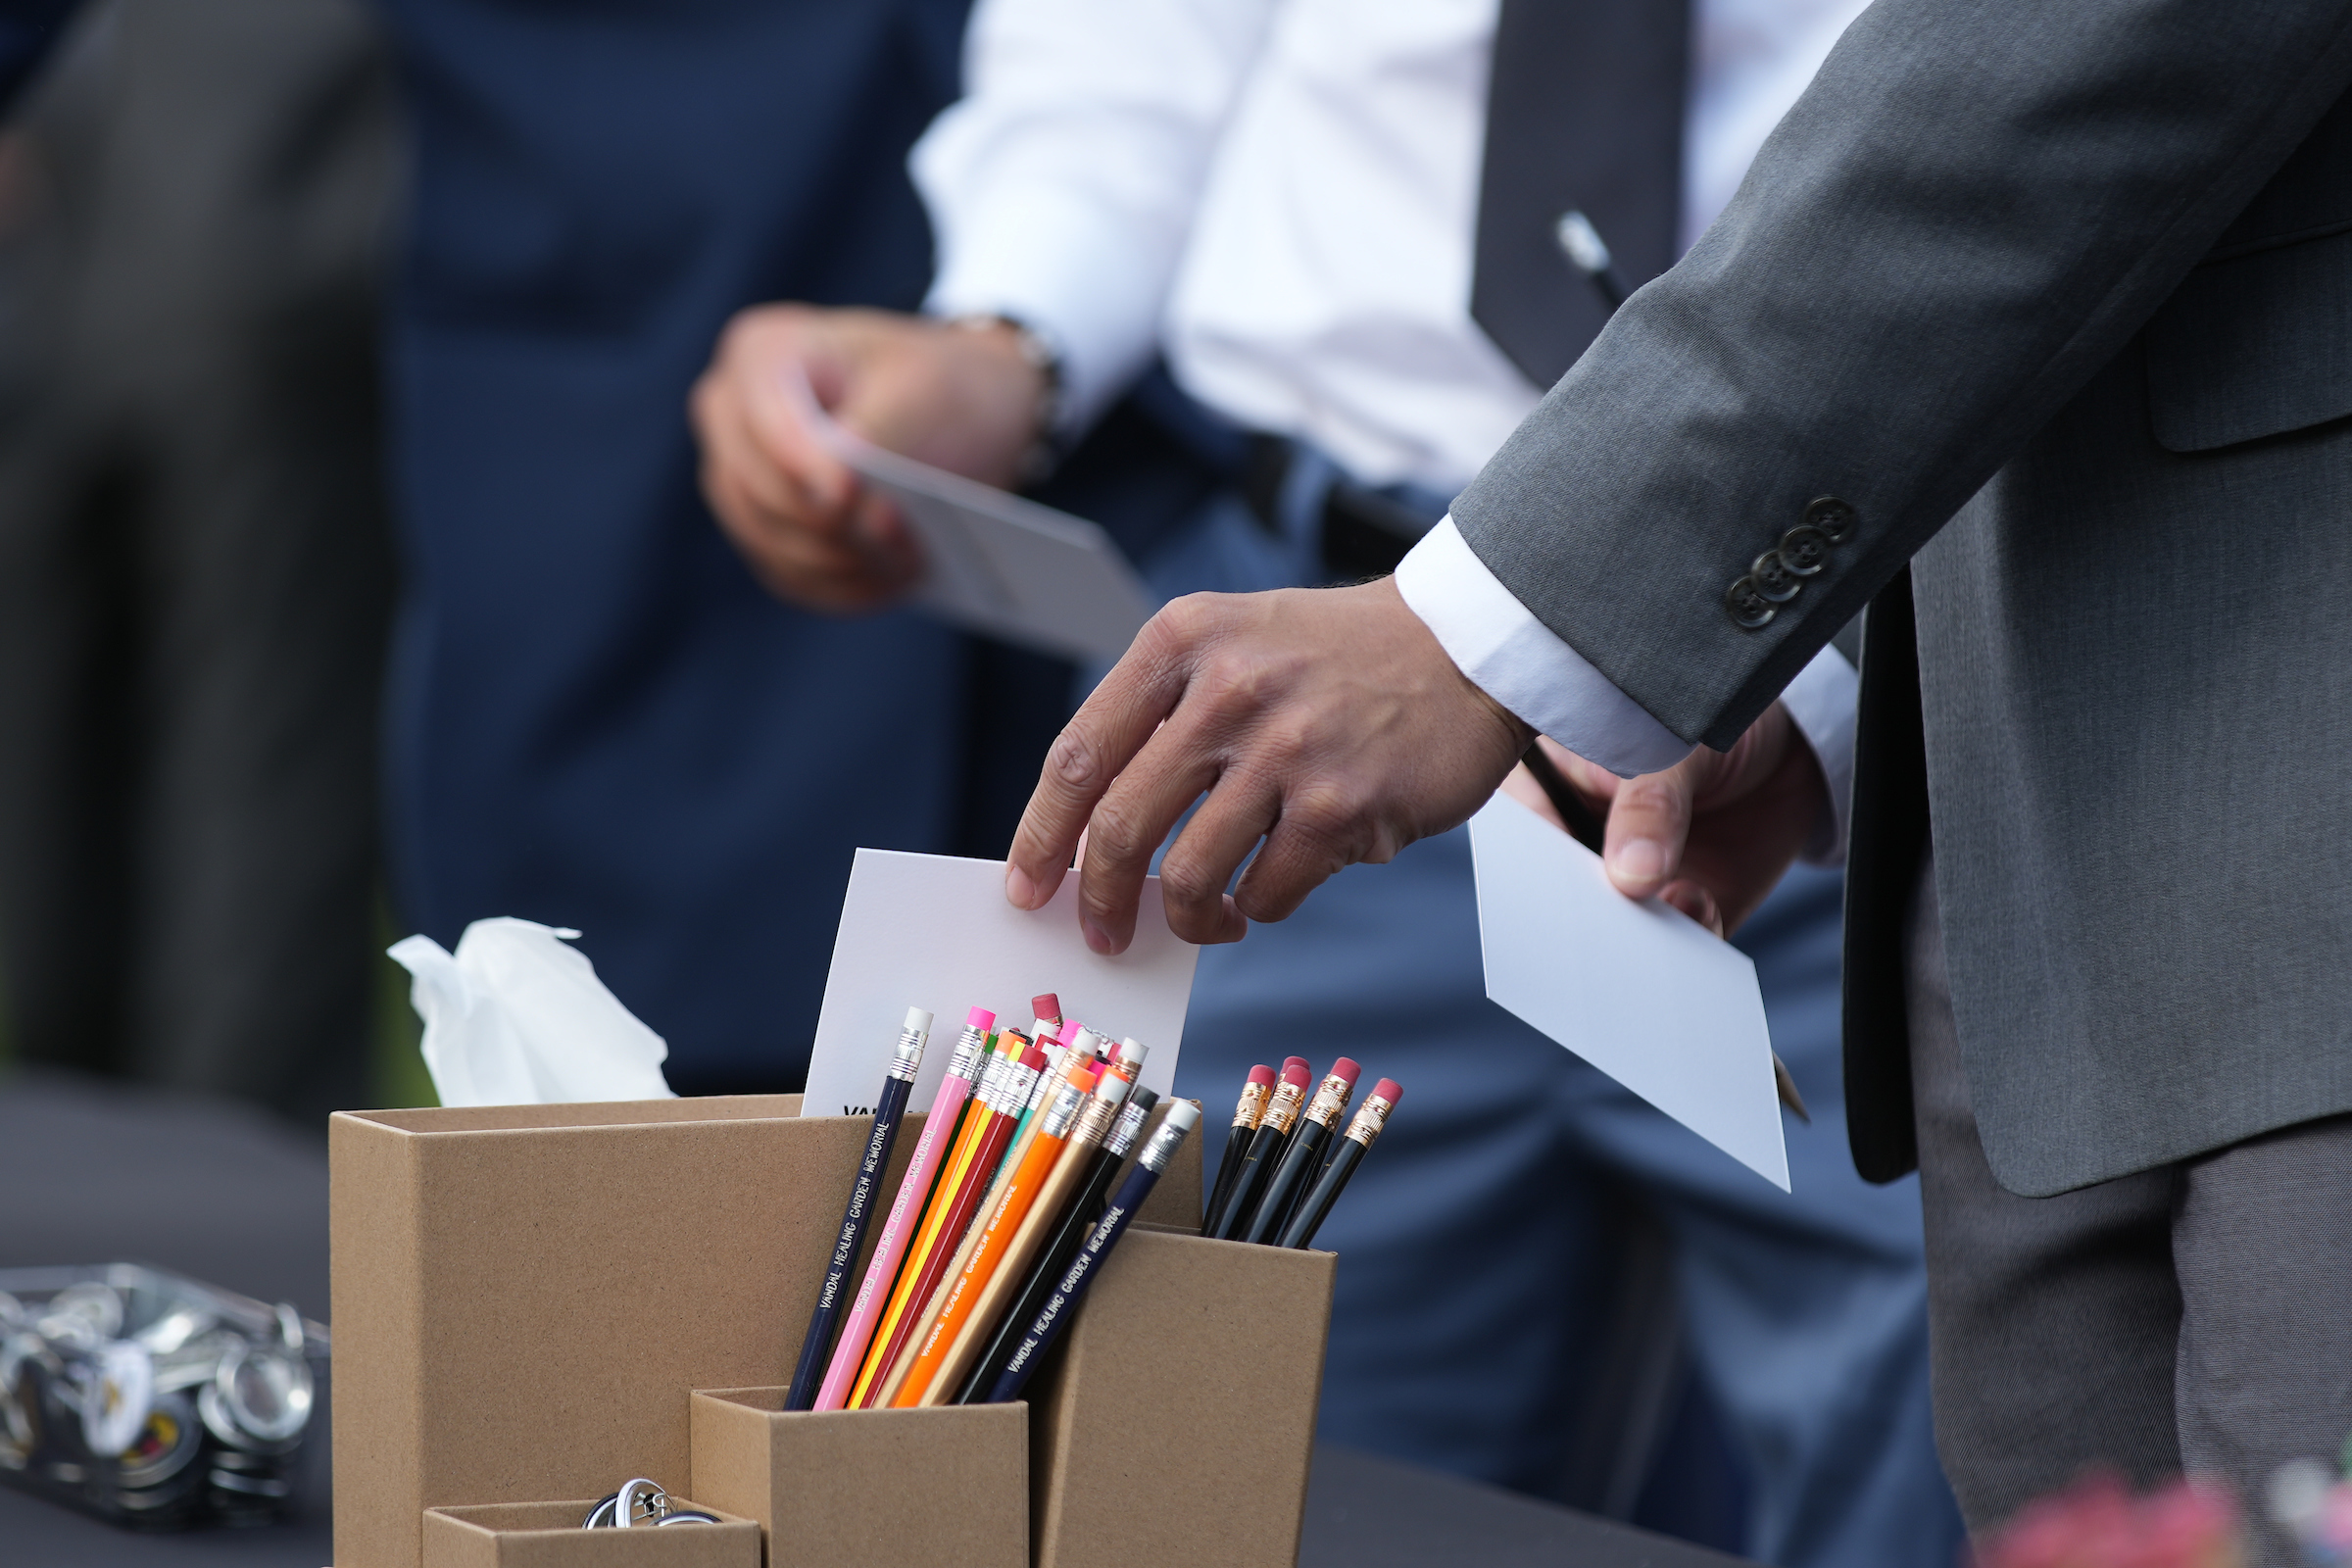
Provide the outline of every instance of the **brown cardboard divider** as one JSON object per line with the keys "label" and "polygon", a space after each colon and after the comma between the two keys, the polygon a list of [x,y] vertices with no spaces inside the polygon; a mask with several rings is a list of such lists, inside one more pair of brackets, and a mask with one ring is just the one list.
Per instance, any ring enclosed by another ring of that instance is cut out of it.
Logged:
{"label": "brown cardboard divider", "polygon": [[784,1412],[785,1388],[696,1391],[690,1416],[693,1490],[717,1507],[758,1520],[766,1533],[769,1568],[908,1568],[929,1564],[966,1568],[1027,1568],[1029,1560],[1029,1444],[1027,1404],[814,1412]]}
{"label": "brown cardboard divider", "polygon": [[[800,1096],[749,1096],[604,1103],[346,1112],[330,1118],[331,1313],[336,1333],[335,1542],[337,1568],[418,1568],[424,1508],[602,1495],[634,1475],[681,1483],[689,1473],[689,1393],[788,1383],[871,1119],[799,1116]],[[1200,1189],[1198,1137],[1188,1139],[1141,1215],[1197,1231]],[[884,1193],[893,1194],[922,1131],[919,1113],[901,1128]]]}
{"label": "brown cardboard divider", "polygon": [[427,1509],[422,1516],[422,1568],[760,1568],[760,1537],[757,1524],[721,1509],[679,1499],[679,1504],[720,1515],[721,1523],[588,1531],[579,1527],[595,1499],[559,1502],[523,1502]]}
{"label": "brown cardboard divider", "polygon": [[1218,1568],[1293,1568],[1298,1550],[1337,1259],[1334,1253],[1210,1240],[1138,1221],[1112,1251],[1047,1371],[1030,1387],[1032,1524],[1038,1543],[1035,1568],[1128,1568],[1137,1563],[1213,1564]]}

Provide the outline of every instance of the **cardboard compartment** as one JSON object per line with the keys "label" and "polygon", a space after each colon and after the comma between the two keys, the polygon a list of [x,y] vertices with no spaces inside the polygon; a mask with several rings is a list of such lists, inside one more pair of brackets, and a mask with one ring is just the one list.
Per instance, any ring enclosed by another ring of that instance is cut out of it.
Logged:
{"label": "cardboard compartment", "polygon": [[1026,1568],[1029,1561],[1029,1445],[1027,1404],[823,1412],[784,1412],[784,1387],[696,1392],[691,1405],[692,1489],[719,1508],[755,1519],[765,1529],[770,1568]]}
{"label": "cardboard compartment", "polygon": [[1137,1563],[1183,1563],[1200,1568],[1293,1568],[1298,1550],[1337,1254],[1215,1241],[1138,1223],[1119,1243],[1066,1335],[1057,1362],[1030,1387],[1032,1509],[1037,1568],[1130,1568]]}
{"label": "cardboard compartment", "polygon": [[760,1535],[756,1523],[700,1503],[680,1503],[721,1515],[721,1523],[590,1530],[578,1528],[596,1499],[511,1503],[427,1509],[422,1513],[422,1568],[760,1568]]}
{"label": "cardboard compartment", "polygon": [[[766,1387],[788,1383],[870,1122],[864,1117],[800,1117],[800,1096],[339,1113],[330,1120],[332,1299],[336,1364],[335,1540],[337,1568],[418,1568],[424,1508],[601,1495],[629,1476],[688,1477],[690,1391]],[[1200,1188],[1198,1138],[1189,1138],[1140,1217],[1197,1229]],[[897,1138],[888,1189],[893,1190],[921,1134],[916,1114]]]}

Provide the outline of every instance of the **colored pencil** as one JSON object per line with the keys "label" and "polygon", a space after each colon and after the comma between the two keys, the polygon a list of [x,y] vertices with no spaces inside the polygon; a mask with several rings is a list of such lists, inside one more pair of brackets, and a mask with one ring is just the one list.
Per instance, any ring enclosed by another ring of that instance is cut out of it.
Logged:
{"label": "colored pencil", "polygon": [[934,1014],[917,1006],[908,1008],[877,1102],[859,1167],[854,1179],[785,1402],[788,1411],[811,1408],[832,1348],[833,1338],[847,1293],[848,1277],[855,1263],[869,1214],[878,1200],[880,1188],[927,1041]]}
{"label": "colored pencil", "polygon": [[925,1127],[895,1198],[871,1258],[828,1364],[812,1408],[825,1411],[843,1408],[890,1291],[956,1135],[986,1049],[987,1034],[996,1017],[986,1009],[973,1007],[959,1035],[950,1064],[926,1115]]}
{"label": "colored pencil", "polygon": [[[961,1230],[944,1236],[956,1212],[959,1200],[974,1185],[984,1152],[1000,1132],[1008,1138],[1013,1118],[1005,1105],[1025,1097],[1030,1080],[1018,1055],[1018,1032],[1004,1031],[975,1097],[980,1106],[969,1115],[928,1205],[914,1243],[903,1263],[882,1320],[877,1327],[845,1407],[870,1408],[879,1396],[879,1384],[907,1337],[937,1273],[956,1245]],[[1016,1056],[1004,1054],[1009,1046]]]}
{"label": "colored pencil", "polygon": [[1017,1397],[1068,1323],[1099,1271],[1102,1259],[1110,1252],[1169,1163],[1187,1132],[1199,1121],[1199,1110],[1189,1102],[1176,1100],[1139,1156],[1104,1214],[1032,1324],[988,1397],[988,1402],[1004,1402]]}
{"label": "colored pencil", "polygon": [[[956,1284],[923,1353],[898,1398],[900,1406],[947,1403],[1020,1284],[1050,1227],[1072,1197],[1115,1118],[1130,1085],[1112,1073],[1098,1082],[1073,1119],[1042,1134],[995,1211],[982,1242]],[[1058,1147],[1050,1135],[1057,1129],[1062,1134]]]}
{"label": "colored pencil", "polygon": [[[1046,1127],[1058,1122],[1065,1130],[1083,1102],[1082,1069],[1072,1064],[1056,1087],[1055,1097],[1024,1136],[1026,1142],[1012,1153],[1003,1156],[1004,1176],[996,1182],[985,1184],[975,1193],[956,1247],[934,1279],[921,1311],[911,1316],[886,1378],[875,1393],[875,1406],[895,1406],[958,1281],[986,1237],[989,1221]],[[1050,1148],[1057,1153],[1058,1141]]]}
{"label": "colored pencil", "polygon": [[1111,1131],[1094,1153],[1087,1178],[1039,1254],[1012,1304],[1002,1315],[987,1347],[974,1360],[954,1402],[963,1404],[982,1401],[1003,1371],[1005,1362],[1101,1216],[1106,1197],[1158,1099],[1154,1090],[1139,1087],[1132,1091]]}

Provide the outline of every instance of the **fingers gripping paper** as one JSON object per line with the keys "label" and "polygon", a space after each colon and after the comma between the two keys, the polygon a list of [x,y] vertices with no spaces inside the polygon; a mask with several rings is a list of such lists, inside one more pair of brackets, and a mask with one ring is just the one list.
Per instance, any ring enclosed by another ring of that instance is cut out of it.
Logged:
{"label": "fingers gripping paper", "polygon": [[1776,1185],[1788,1191],[1789,1179],[1769,1034],[1753,964],[1745,956],[1668,906],[1624,899],[1609,883],[1598,857],[1519,803],[1499,792],[1471,821],[1486,988],[1493,1000]]}
{"label": "fingers gripping paper", "polygon": [[821,441],[872,487],[889,498],[919,543],[925,564],[912,599],[947,620],[1020,645],[1078,660],[1117,660],[1156,608],[1156,601],[1107,533],[1096,523],[878,448],[842,427],[820,408],[804,375],[788,376],[784,389]]}
{"label": "fingers gripping paper", "polygon": [[[1156,877],[1147,879],[1132,947],[1117,957],[1096,955],[1083,943],[1076,910],[1077,876],[1069,875],[1045,908],[1025,913],[1004,901],[1004,862],[862,849],[857,852],[819,1018],[804,1102],[808,1114],[852,1114],[871,1109],[908,1006],[928,1008],[946,1025],[976,1004],[999,1012],[999,1027],[1030,1027],[1024,1008],[1035,993],[1057,992],[1066,1014],[1117,1038],[1133,1037],[1150,1049],[1141,1082],[1169,1097],[1199,950],[1168,931]],[[945,1027],[926,1051],[909,1104],[928,1105],[952,1054],[953,1027]]]}

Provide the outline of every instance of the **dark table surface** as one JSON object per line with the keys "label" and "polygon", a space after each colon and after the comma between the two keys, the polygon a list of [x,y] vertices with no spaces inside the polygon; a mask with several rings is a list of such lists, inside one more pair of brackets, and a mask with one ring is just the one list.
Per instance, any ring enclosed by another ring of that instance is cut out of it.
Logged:
{"label": "dark table surface", "polygon": [[[0,1267],[122,1261],[148,1262],[327,1320],[327,1199],[324,1143],[240,1106],[51,1078],[21,1076],[0,1081]],[[1523,1496],[1326,1445],[1317,1449],[1300,1559],[1305,1568],[1389,1568],[1475,1561],[1490,1568],[1720,1568],[1736,1560]],[[31,1568],[161,1568],[209,1563],[264,1568],[320,1568],[331,1560],[327,1441],[313,1442],[296,1517],[268,1529],[136,1536],[0,1486],[0,1562]]]}

